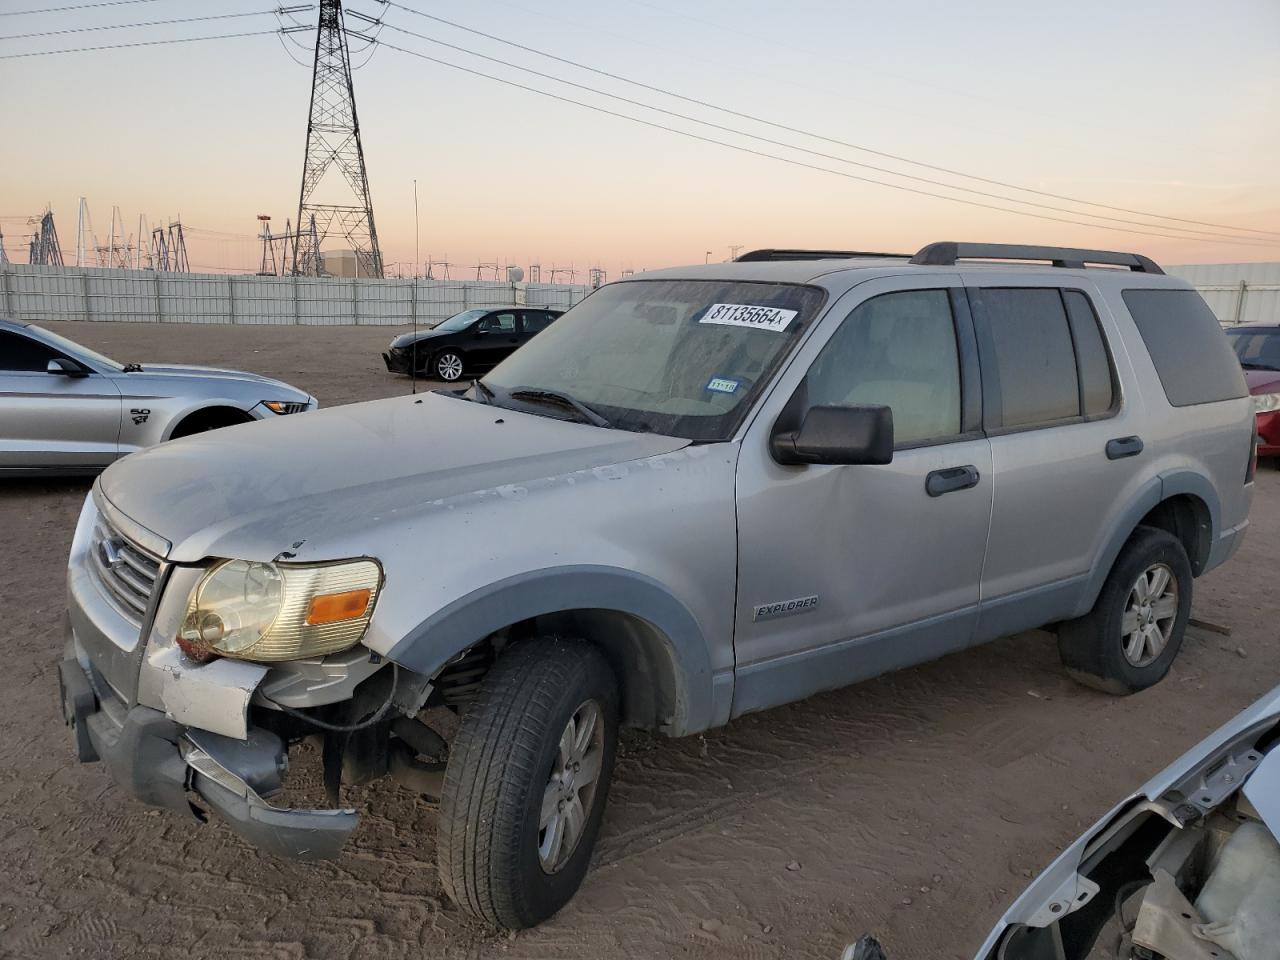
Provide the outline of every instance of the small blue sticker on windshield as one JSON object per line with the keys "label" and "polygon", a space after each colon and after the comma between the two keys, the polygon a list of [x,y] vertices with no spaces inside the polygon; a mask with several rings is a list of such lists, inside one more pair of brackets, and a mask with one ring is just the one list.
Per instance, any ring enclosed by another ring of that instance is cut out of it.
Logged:
{"label": "small blue sticker on windshield", "polygon": [[740,385],[740,381],[733,379],[717,377],[713,377],[708,383],[705,389],[710,391],[728,394],[732,394],[736,392]]}

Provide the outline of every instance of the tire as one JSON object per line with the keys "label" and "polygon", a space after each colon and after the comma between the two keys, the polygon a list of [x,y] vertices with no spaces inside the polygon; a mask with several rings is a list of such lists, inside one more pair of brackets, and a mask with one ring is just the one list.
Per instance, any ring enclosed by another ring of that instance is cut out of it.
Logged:
{"label": "tire", "polygon": [[447,382],[455,382],[462,378],[464,367],[463,357],[459,352],[452,350],[446,350],[437,355],[433,361],[432,368],[437,378]]}
{"label": "tire", "polygon": [[[1164,679],[1181,646],[1192,603],[1193,577],[1189,560],[1180,541],[1163,529],[1140,526],[1121,551],[1089,614],[1061,625],[1058,635],[1060,656],[1070,675],[1082,684],[1116,695],[1127,695],[1147,688]],[[1167,574],[1169,585],[1162,585],[1159,578]],[[1142,594],[1157,594],[1144,601]],[[1144,638],[1142,624],[1149,624]],[[1126,634],[1125,627],[1136,627]]]}
{"label": "tire", "polygon": [[[618,687],[611,668],[598,649],[578,641],[543,638],[520,642],[499,658],[466,711],[449,753],[441,802],[438,861],[441,880],[448,895],[467,912],[499,928],[518,929],[533,926],[554,915],[574,895],[586,873],[603,814],[615,756],[618,724]],[[559,746],[571,720],[585,720],[588,704],[596,708],[596,720],[588,749],[570,775]],[[571,833],[577,823],[577,841],[555,851],[550,833],[556,821]],[[555,803],[552,823],[544,831],[539,823],[549,803]],[[584,769],[597,768],[595,779],[583,786]]]}

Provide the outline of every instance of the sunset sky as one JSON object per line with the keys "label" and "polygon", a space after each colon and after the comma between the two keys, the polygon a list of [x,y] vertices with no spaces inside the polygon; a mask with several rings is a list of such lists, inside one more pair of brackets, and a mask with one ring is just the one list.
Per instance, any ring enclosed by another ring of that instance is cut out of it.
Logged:
{"label": "sunset sky", "polygon": [[[892,160],[712,110],[580,70],[371,0],[350,0],[346,8],[386,19],[379,40],[635,117],[857,177],[1092,225],[1076,225],[922,196],[679,136],[430,63],[382,45],[354,77],[375,213],[386,263],[414,260],[413,179],[419,182],[421,258],[449,259],[457,278],[482,260],[578,268],[600,263],[609,273],[729,257],[730,244],[908,250],[945,238],[1135,249],[1167,263],[1280,260],[1280,1],[1031,3],[667,0],[522,0],[404,0],[404,5],[568,59],[823,137],[1018,186],[1145,213],[1222,225],[1200,226],[1045,197]],[[53,206],[65,257],[74,253],[78,197],[87,197],[97,238],[105,244],[114,204],[133,234],[142,213],[153,225],[181,215],[195,268],[257,268],[256,214],[272,214],[278,226],[296,214],[310,83],[309,53],[278,36],[260,36],[0,60],[5,122],[0,155],[0,223],[11,260],[26,262],[23,218]],[[0,0],[0,54],[274,29],[273,14],[105,31],[83,28],[269,10],[267,0],[145,0],[57,13],[21,13],[77,0]],[[396,26],[578,83],[733,128],[728,133],[540,78],[396,31]],[[1227,226],[1276,232],[1243,241],[1184,233],[1234,234]],[[841,158],[950,184],[942,187],[843,163]],[[13,40],[14,34],[83,31]],[[309,49],[313,33],[292,38]],[[315,9],[296,16],[314,25]]]}

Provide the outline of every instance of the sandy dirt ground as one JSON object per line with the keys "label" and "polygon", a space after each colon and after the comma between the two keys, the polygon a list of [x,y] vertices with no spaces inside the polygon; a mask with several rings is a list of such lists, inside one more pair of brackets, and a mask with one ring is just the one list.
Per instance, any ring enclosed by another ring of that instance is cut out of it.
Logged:
{"label": "sandy dirt ground", "polygon": [[[678,741],[636,735],[626,737],[594,867],[572,905],[543,927],[508,937],[470,920],[446,899],[436,876],[436,810],[387,781],[346,793],[365,818],[340,861],[309,866],[275,860],[249,849],[221,824],[201,826],[137,805],[111,785],[101,765],[77,765],[55,704],[66,557],[74,519],[89,486],[83,480],[0,483],[0,652],[0,955],[19,957],[466,957],[837,958],[844,944],[867,930],[880,936],[894,960],[971,957],[993,923],[1029,879],[1110,806],[1280,680],[1275,573],[1280,549],[1280,474],[1262,469],[1250,533],[1238,558],[1197,584],[1195,615],[1231,627],[1230,637],[1193,629],[1171,674],[1158,688],[1121,700],[1080,688],[1060,670],[1053,637],[1036,631],[739,721],[717,732]],[[333,405],[408,391],[408,381],[386,375],[377,356],[396,329],[58,324],[58,330],[122,359],[229,365],[287,379]]]}

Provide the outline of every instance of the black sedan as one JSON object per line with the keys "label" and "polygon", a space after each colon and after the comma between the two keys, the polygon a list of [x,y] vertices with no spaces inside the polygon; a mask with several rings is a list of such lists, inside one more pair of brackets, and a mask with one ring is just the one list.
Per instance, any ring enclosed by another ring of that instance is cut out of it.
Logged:
{"label": "black sedan", "polygon": [[560,316],[564,311],[546,308],[505,307],[494,309],[471,309],[455,315],[432,328],[396,337],[382,356],[389,372],[433,377],[450,382],[460,380],[466,372],[478,372],[492,368]]}

